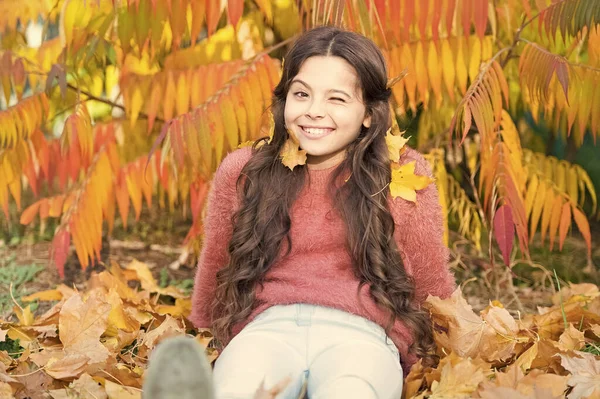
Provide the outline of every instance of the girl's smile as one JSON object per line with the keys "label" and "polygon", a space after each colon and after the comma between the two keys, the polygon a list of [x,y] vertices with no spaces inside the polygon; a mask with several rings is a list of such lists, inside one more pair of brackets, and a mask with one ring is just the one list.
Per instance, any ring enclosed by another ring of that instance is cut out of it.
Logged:
{"label": "girl's smile", "polygon": [[333,128],[326,128],[311,126],[300,126],[301,130],[309,140],[317,140],[329,135],[330,134],[334,132],[336,130]]}

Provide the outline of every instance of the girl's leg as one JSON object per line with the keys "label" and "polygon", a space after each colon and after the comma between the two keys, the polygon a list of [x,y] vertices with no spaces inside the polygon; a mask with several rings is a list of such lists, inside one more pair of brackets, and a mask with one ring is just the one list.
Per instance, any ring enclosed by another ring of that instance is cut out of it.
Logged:
{"label": "girl's leg", "polygon": [[262,328],[258,325],[250,325],[233,338],[217,359],[213,372],[213,380],[216,399],[244,399],[253,398],[262,381],[267,390],[288,376],[292,377],[289,385],[278,395],[276,399],[297,399],[302,387],[305,365],[305,360],[294,346],[281,337],[286,337],[286,331],[271,329],[267,329],[268,324]]}
{"label": "girl's leg", "polygon": [[308,391],[310,399],[360,398],[365,399],[400,399],[402,390],[403,377],[402,370],[398,365],[398,361],[384,344],[380,345],[366,340],[351,340],[331,347],[314,359],[311,365],[308,383]]}
{"label": "girl's leg", "polygon": [[310,360],[308,382],[308,395],[310,399],[360,398],[365,399],[400,399],[403,382],[403,374],[397,349],[380,326],[361,317],[334,309],[317,306],[313,315],[309,336]]}

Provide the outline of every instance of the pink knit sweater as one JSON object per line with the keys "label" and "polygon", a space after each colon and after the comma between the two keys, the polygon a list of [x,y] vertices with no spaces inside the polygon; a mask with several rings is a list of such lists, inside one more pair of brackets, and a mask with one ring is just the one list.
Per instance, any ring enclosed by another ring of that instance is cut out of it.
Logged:
{"label": "pink knit sweater", "polygon": [[[358,280],[353,274],[350,256],[345,248],[345,228],[343,220],[333,211],[332,201],[326,196],[328,179],[334,168],[320,170],[309,169],[310,178],[291,209],[291,236],[293,247],[289,255],[278,260],[267,273],[264,289],[257,288],[257,298],[262,305],[258,306],[245,322],[234,326],[233,331],[234,336],[260,312],[273,305],[301,303],[315,304],[339,309],[364,317],[384,327],[387,321],[386,313],[370,297],[367,284],[360,291],[360,301],[357,294]],[[447,266],[448,251],[442,241],[443,221],[436,186],[432,184],[417,193],[417,204],[389,196],[391,211],[396,224],[394,237],[400,249],[406,271],[413,276],[416,284],[416,299],[420,304],[429,294],[444,298],[449,296],[455,288],[454,279]],[[204,222],[205,236],[195,281],[190,319],[196,327],[210,328],[209,305],[214,296],[216,271],[228,262],[227,246],[232,234],[231,216],[239,202],[236,192],[236,181],[242,168],[251,156],[251,148],[247,147],[231,152],[222,162],[215,175],[208,199],[206,218]],[[399,349],[404,370],[407,374],[417,357],[407,351],[413,340],[410,332],[402,321],[397,320],[389,336]],[[416,161],[415,174],[432,176],[429,165],[417,151],[407,148],[401,159],[401,163]]]}

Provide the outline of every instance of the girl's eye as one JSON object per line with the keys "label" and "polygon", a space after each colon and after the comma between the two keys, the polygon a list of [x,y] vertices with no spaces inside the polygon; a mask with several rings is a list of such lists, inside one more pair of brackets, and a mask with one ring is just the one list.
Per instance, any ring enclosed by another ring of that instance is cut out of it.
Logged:
{"label": "girl's eye", "polygon": [[345,100],[339,97],[335,97],[333,98],[332,99],[332,100],[341,102],[345,102]]}
{"label": "girl's eye", "polygon": [[308,94],[304,92],[300,92],[302,91],[294,93],[295,96],[298,97],[304,98],[308,97]]}

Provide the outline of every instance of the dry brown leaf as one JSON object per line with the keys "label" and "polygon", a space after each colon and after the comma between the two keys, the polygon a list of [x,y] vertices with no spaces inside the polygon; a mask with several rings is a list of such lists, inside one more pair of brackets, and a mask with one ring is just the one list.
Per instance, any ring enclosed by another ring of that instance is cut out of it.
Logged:
{"label": "dry brown leaf", "polygon": [[590,326],[590,330],[596,337],[600,338],[600,325],[598,324],[594,324]]}
{"label": "dry brown leaf", "polygon": [[465,359],[454,365],[448,363],[442,368],[440,380],[432,382],[430,399],[455,398],[453,399],[466,398],[470,398],[472,394],[476,391],[479,385],[486,378],[486,374],[482,368],[475,364],[469,359]]}
{"label": "dry brown leaf", "polygon": [[562,361],[562,366],[573,375],[568,379],[568,385],[574,388],[568,396],[569,399],[579,399],[588,398],[594,395],[600,396],[600,360],[591,354],[582,352],[577,352],[578,357],[572,356],[567,356],[560,354]]}
{"label": "dry brown leaf", "polygon": [[37,334],[37,339],[52,338],[58,336],[57,329],[58,331],[58,325],[49,325],[37,326],[33,325],[35,326],[23,327],[22,330],[29,333],[33,333]]}
{"label": "dry brown leaf", "polygon": [[600,324],[600,314],[582,308],[583,302],[565,304],[562,308],[557,306],[542,315],[532,317],[533,328],[535,328],[539,337],[554,340],[558,340],[565,329],[563,315],[563,311],[568,323],[581,324],[585,326],[593,324]]}
{"label": "dry brown leaf", "polygon": [[563,304],[577,302],[588,302],[600,296],[600,291],[597,285],[589,283],[583,283],[579,284],[569,284],[569,286],[564,287],[558,292],[552,296],[553,305],[560,306],[561,302],[561,295]]}
{"label": "dry brown leaf", "polygon": [[11,370],[13,374],[20,375],[15,377],[23,387],[18,392],[19,396],[24,398],[39,399],[46,399],[45,391],[49,389],[53,383],[54,379],[44,372],[34,372],[40,368],[30,362],[20,362],[15,369]]}
{"label": "dry brown leaf", "polygon": [[478,356],[487,361],[501,360],[511,356],[517,341],[517,325],[512,317],[504,308],[492,307],[483,317],[477,316],[462,295],[459,287],[450,298],[443,300],[439,298],[430,296],[423,305],[430,310],[434,323],[439,325],[448,333],[436,333],[437,342],[449,351],[455,352],[462,357],[474,357]]}
{"label": "dry brown leaf", "polygon": [[89,375],[85,372],[80,378],[74,381],[69,386],[84,397],[87,397],[97,399],[107,399],[107,395],[103,386]]}
{"label": "dry brown leaf", "polygon": [[564,351],[573,350],[580,350],[585,345],[585,341],[584,332],[578,330],[571,324],[569,324],[569,328],[565,331],[561,335],[557,344],[558,348]]}
{"label": "dry brown leaf", "polygon": [[145,357],[164,339],[173,336],[181,335],[185,334],[185,330],[178,320],[167,315],[164,321],[156,328],[144,334],[140,334],[141,338],[141,343],[138,354],[143,357]]}
{"label": "dry brown leaf", "polygon": [[533,370],[519,381],[518,390],[523,393],[530,395],[534,393],[536,388],[539,388],[550,391],[550,395],[545,397],[563,397],[564,393],[567,388],[567,383],[568,377],[565,376],[547,373],[538,369]]}
{"label": "dry brown leaf", "polygon": [[79,354],[87,357],[91,363],[97,363],[105,361],[109,355],[109,351],[100,342],[100,337],[106,329],[108,317],[111,307],[101,295],[99,291],[97,290],[91,292],[85,302],[79,294],[74,295],[67,300],[60,311],[59,326],[59,334],[60,340],[63,344],[65,352],[71,354]]}
{"label": "dry brown leaf", "polygon": [[67,380],[78,377],[84,372],[89,361],[88,357],[82,354],[72,354],[60,353],[55,357],[50,358],[45,365],[44,371],[49,375],[58,380]]}
{"label": "dry brown leaf", "polygon": [[142,399],[141,391],[136,388],[124,386],[114,383],[106,379],[105,384],[105,389],[108,399]]}
{"label": "dry brown leaf", "polygon": [[7,383],[0,381],[0,399],[10,399],[14,398],[13,393],[11,386]]}

